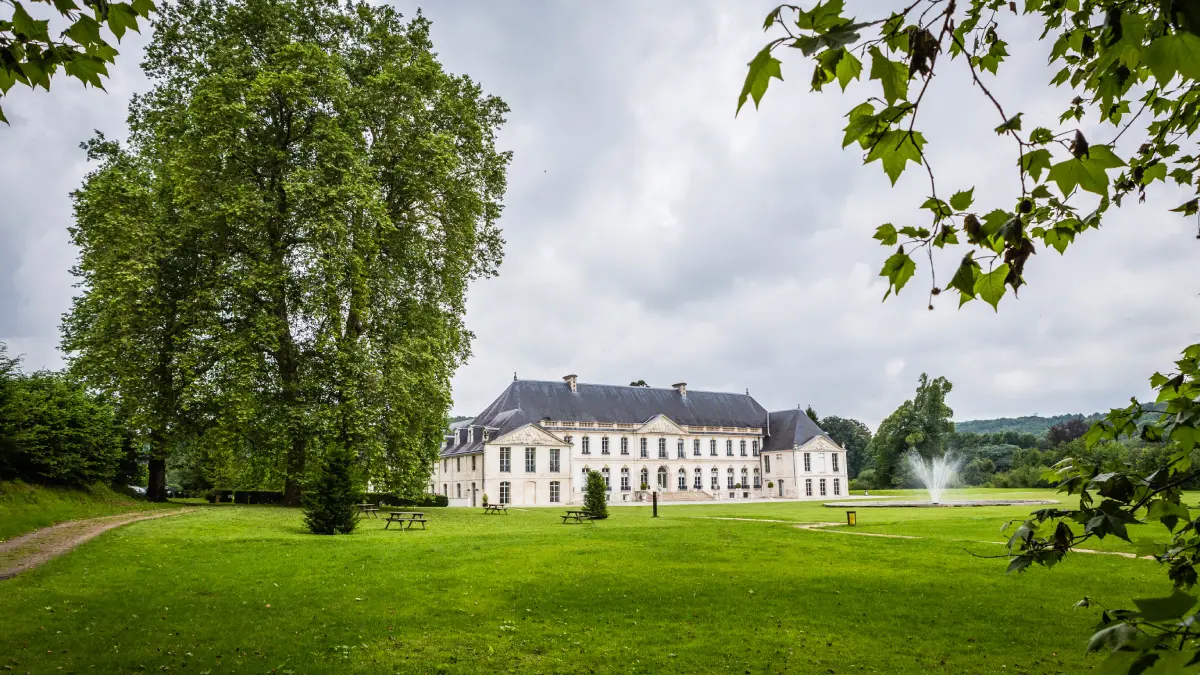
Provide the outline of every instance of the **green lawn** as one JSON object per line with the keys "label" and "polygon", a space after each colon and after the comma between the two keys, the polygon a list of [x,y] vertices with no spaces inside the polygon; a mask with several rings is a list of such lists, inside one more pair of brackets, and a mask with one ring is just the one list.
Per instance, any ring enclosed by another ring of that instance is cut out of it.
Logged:
{"label": "green lawn", "polygon": [[0,584],[0,662],[19,672],[170,672],[557,673],[1074,673],[1098,664],[1082,650],[1098,615],[1070,607],[1085,593],[1110,606],[1169,591],[1156,562],[1101,555],[1076,555],[1054,569],[1006,577],[1006,561],[971,557],[964,548],[986,555],[1001,552],[997,532],[1001,521],[1026,514],[1030,507],[982,509],[859,509],[860,531],[903,531],[923,539],[891,539],[799,530],[790,523],[720,520],[728,517],[807,522],[842,520],[843,512],[810,503],[667,505],[655,521],[646,507],[615,507],[604,523],[562,526],[554,509],[514,509],[506,516],[484,516],[479,510],[430,509],[430,531],[383,531],[382,521],[368,521],[348,538],[304,535],[299,511],[273,507],[218,506],[118,529],[34,571]]}
{"label": "green lawn", "polygon": [[163,506],[133,499],[104,486],[97,486],[85,489],[75,488],[38,486],[17,482],[0,482],[0,541],[43,527],[70,520],[108,515]]}

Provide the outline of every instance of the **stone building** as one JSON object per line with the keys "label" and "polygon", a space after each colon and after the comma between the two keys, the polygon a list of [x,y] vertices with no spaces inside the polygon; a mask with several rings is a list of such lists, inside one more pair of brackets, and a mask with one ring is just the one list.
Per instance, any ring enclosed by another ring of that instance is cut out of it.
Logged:
{"label": "stone building", "polygon": [[600,471],[608,486],[610,503],[648,501],[653,490],[665,501],[692,501],[768,498],[816,499],[846,495],[847,482],[845,454],[801,409],[769,412],[748,394],[690,391],[683,382],[667,388],[585,384],[570,374],[561,382],[516,380],[476,418],[452,424],[430,483],[430,491],[448,496],[452,505],[478,506],[486,494],[489,501],[517,505],[580,504],[588,470]]}

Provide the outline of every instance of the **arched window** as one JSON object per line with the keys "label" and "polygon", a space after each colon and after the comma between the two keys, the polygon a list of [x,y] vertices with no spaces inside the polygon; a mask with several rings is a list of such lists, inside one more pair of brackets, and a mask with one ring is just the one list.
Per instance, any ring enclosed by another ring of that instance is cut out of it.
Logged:
{"label": "arched window", "polygon": [[701,490],[703,486],[702,483],[702,472],[701,468],[697,467],[694,471],[694,481],[693,485],[695,490]]}
{"label": "arched window", "polygon": [[640,484],[639,489],[649,489],[649,473],[647,468],[642,468],[640,474]]}
{"label": "arched window", "polygon": [[630,473],[628,467],[623,467],[620,471],[620,479],[621,483],[620,488],[622,491],[626,491],[630,490]]}
{"label": "arched window", "polygon": [[754,483],[754,488],[761,488],[761,478],[759,469],[757,467],[753,469]]}
{"label": "arched window", "polygon": [[741,484],[743,488],[748,488],[751,486],[749,484],[748,471],[746,467],[742,467],[740,472],[741,480]]}
{"label": "arched window", "polygon": [[734,489],[735,479],[734,469],[730,466],[727,470],[727,489]]}
{"label": "arched window", "polygon": [[666,439],[661,437],[658,441],[658,458],[667,458],[666,443]]}
{"label": "arched window", "polygon": [[611,491],[610,475],[610,471],[608,467],[603,467],[601,471],[602,476],[604,480],[605,484],[607,490]]}
{"label": "arched window", "polygon": [[666,490],[668,483],[668,471],[666,467],[662,465],[657,472],[657,484],[659,489]]}
{"label": "arched window", "polygon": [[678,490],[683,491],[687,490],[687,477],[686,470],[681,467],[678,471],[677,482],[677,486]]}
{"label": "arched window", "polygon": [[500,504],[510,504],[510,484],[507,480],[500,483]]}
{"label": "arched window", "polygon": [[[711,470],[711,478],[710,485],[712,490],[715,490],[719,489],[719,470],[714,466]],[[714,445],[715,448],[715,441],[713,441]]]}

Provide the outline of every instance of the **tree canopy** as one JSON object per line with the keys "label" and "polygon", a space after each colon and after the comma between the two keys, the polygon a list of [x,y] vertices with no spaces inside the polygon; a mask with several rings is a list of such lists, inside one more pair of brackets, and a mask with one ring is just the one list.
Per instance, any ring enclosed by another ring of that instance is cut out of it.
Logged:
{"label": "tree canopy", "polygon": [[952,389],[952,385],[944,376],[930,380],[927,374],[921,373],[915,397],[904,402],[891,414],[881,422],[868,448],[875,472],[875,484],[880,487],[892,487],[897,485],[902,457],[911,450],[915,450],[927,459],[942,454],[945,450],[945,440],[953,432],[952,411],[945,402],[946,396]]}

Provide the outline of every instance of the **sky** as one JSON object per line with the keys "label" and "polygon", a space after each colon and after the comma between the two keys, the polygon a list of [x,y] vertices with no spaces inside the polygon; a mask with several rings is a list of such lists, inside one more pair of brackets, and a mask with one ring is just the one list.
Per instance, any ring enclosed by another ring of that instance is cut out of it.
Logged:
{"label": "sky", "polygon": [[[514,152],[501,226],[507,243],[499,276],[472,285],[467,308],[474,354],[454,378],[454,414],[475,415],[514,378],[555,380],[571,372],[583,382],[623,384],[640,378],[657,387],[685,381],[692,390],[747,391],[770,410],[812,405],[819,414],[854,417],[874,426],[913,393],[920,373],[945,376],[955,385],[948,401],[957,420],[1104,410],[1149,393],[1148,375],[1169,369],[1178,352],[1200,334],[1197,223],[1166,211],[1187,198],[1178,188],[1157,187],[1143,205],[1130,202],[1061,255],[1042,248],[1028,263],[1019,300],[1007,296],[998,313],[978,301],[961,308],[947,295],[927,311],[928,263],[899,295],[882,303],[887,284],[877,274],[888,254],[871,236],[880,223],[927,224],[916,208],[928,193],[927,177],[914,166],[892,188],[878,164],[864,166],[858,148],[841,148],[845,112],[875,91],[870,84],[810,93],[811,64],[797,52],[783,54],[784,83],[774,82],[761,107],[734,113],[747,62],[767,39],[760,28],[771,2],[699,0],[590,2],[397,1],[406,16],[420,8],[433,22],[433,41],[447,70],[470,76],[511,106],[499,145]],[[0,101],[12,125],[0,128],[0,337],[29,369],[61,367],[58,325],[73,296],[70,193],[89,169],[79,145],[96,130],[123,139],[128,99],[150,86],[138,67],[150,31],[126,38],[104,93],[59,76],[49,92],[15,88]],[[942,195],[974,186],[977,210],[1010,207],[1017,181],[1013,143],[991,132],[1001,120],[958,62],[943,63],[919,114]],[[1052,127],[1074,93],[1049,86],[1048,45],[1037,43],[1034,23],[1008,16],[1001,31],[1014,54],[989,86],[1008,111],[1024,113],[1025,128]],[[940,280],[949,279],[963,250],[934,257]],[[1109,141],[1115,130],[1086,123],[1081,128],[1093,143]],[[868,2],[849,5],[865,18],[887,11]],[[1139,142],[1131,133],[1120,148]]]}

